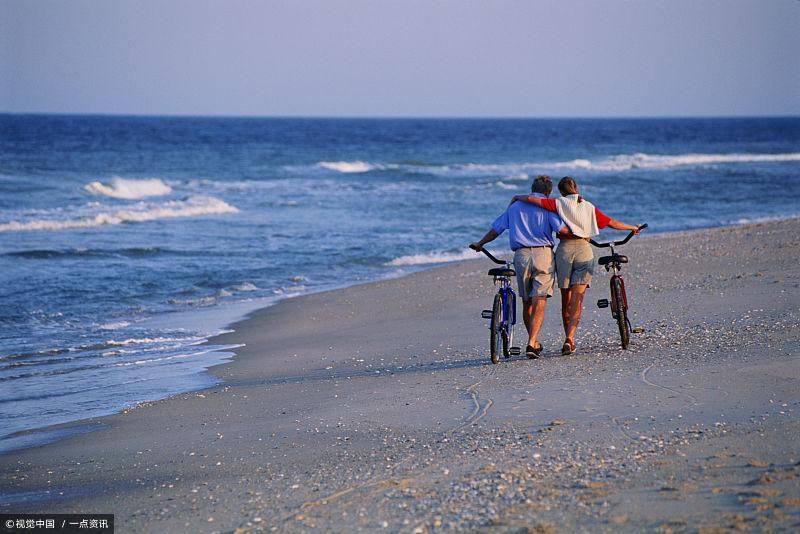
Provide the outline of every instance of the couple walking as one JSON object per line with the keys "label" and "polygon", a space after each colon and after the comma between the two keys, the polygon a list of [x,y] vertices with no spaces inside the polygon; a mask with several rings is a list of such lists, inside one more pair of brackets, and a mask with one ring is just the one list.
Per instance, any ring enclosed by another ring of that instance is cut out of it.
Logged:
{"label": "couple walking", "polygon": [[[477,242],[470,244],[470,248],[480,251],[484,245],[508,230],[510,247],[514,252],[514,263],[520,296],[523,300],[523,318],[529,337],[526,353],[530,358],[537,358],[543,349],[537,338],[544,319],[546,299],[552,296],[556,279],[562,295],[562,319],[565,337],[561,353],[566,356],[576,350],[575,337],[581,316],[583,298],[593,276],[594,258],[588,239],[597,235],[605,227],[638,232],[639,228],[610,218],[592,204],[580,196],[577,183],[571,176],[560,179],[558,186],[561,198],[549,199],[553,186],[550,176],[540,175],[533,180],[531,195],[516,195],[505,211],[493,222],[490,230]],[[560,243],[555,254],[553,233],[559,236]]]}

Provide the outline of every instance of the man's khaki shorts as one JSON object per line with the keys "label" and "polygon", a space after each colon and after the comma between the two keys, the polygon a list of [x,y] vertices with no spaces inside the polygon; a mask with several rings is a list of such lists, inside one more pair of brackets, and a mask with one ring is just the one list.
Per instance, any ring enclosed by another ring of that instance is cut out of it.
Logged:
{"label": "man's khaki shorts", "polygon": [[558,284],[559,288],[564,289],[568,288],[573,285],[582,284],[589,285],[592,280],[594,268],[594,258],[592,249],[588,241],[581,239],[568,239],[566,240],[561,240],[555,255],[556,261]]}
{"label": "man's khaki shorts", "polygon": [[540,297],[552,297],[555,278],[555,267],[554,254],[551,247],[524,247],[516,250],[514,256],[514,266],[516,273],[520,298],[524,300]]}

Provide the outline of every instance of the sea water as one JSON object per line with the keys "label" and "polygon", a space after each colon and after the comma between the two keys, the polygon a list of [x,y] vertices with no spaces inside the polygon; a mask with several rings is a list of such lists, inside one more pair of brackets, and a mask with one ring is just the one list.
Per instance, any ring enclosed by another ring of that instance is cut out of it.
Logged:
{"label": "sea water", "polygon": [[[115,412],[137,403],[214,384],[206,369],[231,357],[230,348],[202,344],[242,313],[286,297],[394,276],[444,262],[477,257],[466,245],[482,236],[513,195],[528,192],[533,175],[575,176],[584,195],[613,217],[631,223],[648,222],[652,233],[780,219],[800,214],[800,118],[609,120],[451,120],[196,118],[20,115],[0,115],[0,451],[37,442],[24,431]],[[493,246],[500,251],[508,244],[503,237]]]}

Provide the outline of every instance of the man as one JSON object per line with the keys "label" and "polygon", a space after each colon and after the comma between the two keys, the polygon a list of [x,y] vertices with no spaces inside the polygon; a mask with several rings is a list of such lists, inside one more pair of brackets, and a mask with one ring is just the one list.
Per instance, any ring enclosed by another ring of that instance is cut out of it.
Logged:
{"label": "man", "polygon": [[[470,244],[470,247],[479,252],[485,244],[495,239],[505,231],[509,229],[509,244],[514,253],[514,265],[517,276],[519,294],[523,301],[523,317],[529,337],[526,353],[529,358],[537,358],[543,349],[537,338],[544,319],[546,299],[552,296],[555,278],[554,243],[553,233],[570,236],[570,232],[561,218],[556,214],[524,202],[514,202],[492,223],[492,227],[480,241]],[[534,179],[531,190],[534,196],[547,199],[552,191],[553,186],[550,176],[540,175]]]}

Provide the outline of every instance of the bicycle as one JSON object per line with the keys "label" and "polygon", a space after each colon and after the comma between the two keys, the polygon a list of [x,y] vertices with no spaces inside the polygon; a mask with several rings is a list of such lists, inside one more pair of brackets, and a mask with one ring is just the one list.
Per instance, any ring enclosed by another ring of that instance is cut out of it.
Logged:
{"label": "bicycle", "polygon": [[[621,274],[621,265],[628,262],[628,257],[615,252],[614,247],[625,245],[637,232],[631,231],[624,240],[605,243],[599,243],[590,238],[589,242],[597,248],[611,248],[611,255],[598,258],[598,264],[605,267],[606,271],[612,271],[610,283],[612,317],[616,320],[620,335],[622,349],[627,350],[631,333],[642,333],[643,329],[633,329],[628,317],[629,305],[626,293],[624,280]],[[598,308],[609,308],[609,299],[598,299],[597,304]],[[639,231],[647,228],[648,224],[639,225]]]}
{"label": "bicycle", "polygon": [[516,274],[512,266],[512,260],[499,260],[486,250],[481,247],[480,251],[496,264],[505,265],[501,268],[493,268],[488,271],[488,275],[493,277],[494,285],[501,284],[494,298],[492,310],[484,310],[480,313],[483,319],[490,319],[490,356],[492,364],[498,364],[501,351],[505,358],[512,356],[521,354],[519,347],[513,347],[513,329],[516,322],[516,295],[512,286],[511,280]]}

